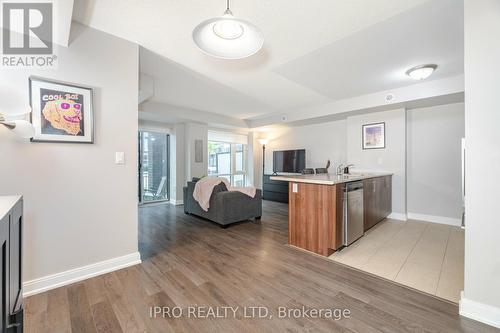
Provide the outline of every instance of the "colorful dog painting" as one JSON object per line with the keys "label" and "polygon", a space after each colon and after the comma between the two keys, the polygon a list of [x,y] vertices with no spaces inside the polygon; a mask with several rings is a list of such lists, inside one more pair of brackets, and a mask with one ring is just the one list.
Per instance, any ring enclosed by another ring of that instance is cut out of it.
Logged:
{"label": "colorful dog painting", "polygon": [[61,99],[47,102],[42,111],[44,117],[50,124],[53,128],[61,130],[70,135],[77,135],[82,133],[81,122],[83,118],[82,115],[82,104],[68,99]]}
{"label": "colorful dog painting", "polygon": [[35,142],[62,142],[85,143],[93,143],[94,120],[93,113],[93,90],[94,89],[35,77],[30,77],[30,102],[32,109],[31,119],[32,123],[35,128],[35,135],[31,140]]}

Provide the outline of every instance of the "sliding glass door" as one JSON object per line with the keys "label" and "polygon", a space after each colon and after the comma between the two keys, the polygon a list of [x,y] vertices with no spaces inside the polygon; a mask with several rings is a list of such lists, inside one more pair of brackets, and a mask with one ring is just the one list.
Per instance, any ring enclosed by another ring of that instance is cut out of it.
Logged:
{"label": "sliding glass door", "polygon": [[165,133],[146,131],[139,131],[139,168],[138,172],[139,184],[138,195],[140,204],[154,202],[164,201],[169,200],[170,177],[169,172],[170,168],[169,163],[169,135]]}

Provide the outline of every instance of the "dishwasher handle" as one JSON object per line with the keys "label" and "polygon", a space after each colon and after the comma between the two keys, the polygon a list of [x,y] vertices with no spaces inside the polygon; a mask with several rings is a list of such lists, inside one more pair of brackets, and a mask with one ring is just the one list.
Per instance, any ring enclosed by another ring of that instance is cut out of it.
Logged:
{"label": "dishwasher handle", "polygon": [[346,192],[351,192],[356,191],[363,190],[363,182],[349,182],[351,183],[347,183],[344,190]]}

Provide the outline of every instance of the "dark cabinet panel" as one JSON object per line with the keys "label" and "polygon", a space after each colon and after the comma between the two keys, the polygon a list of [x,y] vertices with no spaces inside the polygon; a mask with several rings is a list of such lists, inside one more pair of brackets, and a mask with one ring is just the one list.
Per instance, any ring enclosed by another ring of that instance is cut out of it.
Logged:
{"label": "dark cabinet panel", "polygon": [[8,324],[9,312],[9,302],[7,301],[9,285],[8,283],[9,281],[9,238],[9,215],[8,215],[0,221],[0,264],[1,270],[0,281],[2,288],[2,296],[1,307],[0,320],[2,328],[1,332],[5,332]]}
{"label": "dark cabinet panel", "polygon": [[392,212],[392,178],[391,176],[387,176],[385,177],[381,177],[382,182],[380,187],[381,191],[380,195],[381,199],[381,219],[383,219],[390,215]]}
{"label": "dark cabinet panel", "polygon": [[23,202],[21,198],[0,222],[0,259],[2,292],[0,321],[2,326],[1,332],[23,332],[23,306],[22,283],[22,236]]}
{"label": "dark cabinet panel", "polygon": [[364,187],[363,197],[364,213],[364,229],[365,231],[371,228],[376,222],[374,222],[376,219],[376,197],[375,192],[376,188],[374,179],[368,179],[363,181]]}
{"label": "dark cabinet panel", "polygon": [[10,253],[9,257],[10,261],[10,309],[11,313],[16,313],[21,309],[23,300],[22,293],[22,233],[23,223],[22,225],[23,213],[22,201],[19,201],[12,211],[10,222],[10,243],[9,245]]}
{"label": "dark cabinet panel", "polygon": [[364,227],[365,231],[369,229],[387,217],[392,211],[392,181],[391,176],[373,178],[364,180]]}
{"label": "dark cabinet panel", "polygon": [[270,179],[271,175],[264,175],[263,184],[263,199],[266,200],[288,203],[288,191],[289,187],[288,182],[284,181],[277,181]]}

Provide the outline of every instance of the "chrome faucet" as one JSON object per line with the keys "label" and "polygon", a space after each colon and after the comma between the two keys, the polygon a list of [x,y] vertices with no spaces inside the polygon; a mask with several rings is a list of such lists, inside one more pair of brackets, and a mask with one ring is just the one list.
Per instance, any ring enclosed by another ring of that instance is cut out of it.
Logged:
{"label": "chrome faucet", "polygon": [[344,167],[342,163],[338,165],[336,170],[336,174],[338,175],[342,175],[344,171]]}

